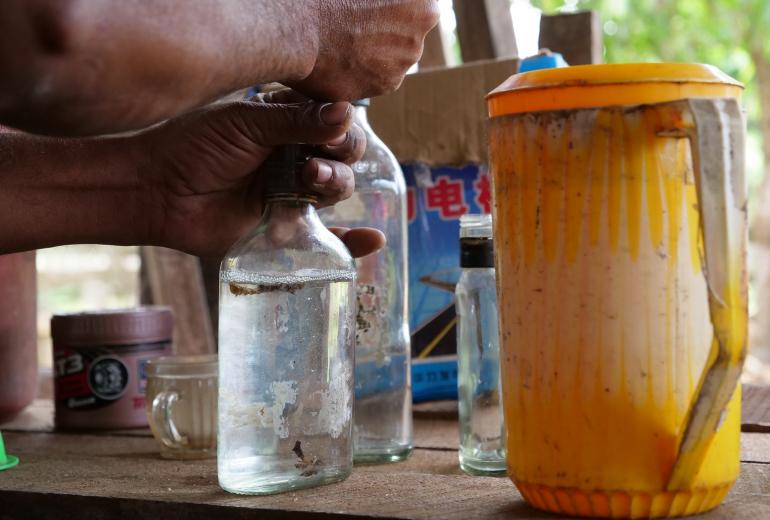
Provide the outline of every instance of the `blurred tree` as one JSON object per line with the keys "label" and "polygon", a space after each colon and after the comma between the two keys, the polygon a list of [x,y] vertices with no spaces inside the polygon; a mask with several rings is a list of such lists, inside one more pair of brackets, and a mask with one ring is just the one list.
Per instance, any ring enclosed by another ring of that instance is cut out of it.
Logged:
{"label": "blurred tree", "polygon": [[606,62],[677,61],[711,63],[746,85],[743,101],[747,114],[750,142],[759,144],[761,159],[750,163],[749,172],[751,229],[753,274],[752,287],[755,297],[751,344],[755,347],[763,347],[765,360],[770,362],[770,271],[765,264],[770,263],[770,34],[764,31],[770,31],[770,0],[531,0],[532,4],[548,13],[558,10],[594,9],[600,13],[603,23]]}
{"label": "blurred tree", "polygon": [[556,10],[593,9],[599,12],[604,24],[606,62],[671,61],[697,62],[714,64],[746,85],[745,101],[751,129],[761,131],[764,156],[764,171],[770,170],[770,37],[764,31],[770,29],[770,1],[764,0],[533,0],[533,4],[547,13]]}

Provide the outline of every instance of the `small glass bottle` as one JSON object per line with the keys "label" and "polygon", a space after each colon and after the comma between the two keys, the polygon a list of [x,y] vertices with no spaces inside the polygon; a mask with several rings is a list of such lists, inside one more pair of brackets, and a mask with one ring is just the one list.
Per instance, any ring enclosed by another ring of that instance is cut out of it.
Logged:
{"label": "small glass bottle", "polygon": [[313,149],[299,144],[277,147],[261,168],[266,183],[266,207],[258,226],[234,245],[223,261],[220,274],[218,449],[218,475],[220,486],[231,492],[247,494],[268,494],[329,483],[347,478],[352,468],[352,433],[356,266],[344,244],[321,223],[315,211],[316,198],[303,187],[299,174]]}
{"label": "small glass bottle", "polygon": [[501,399],[498,325],[491,215],[463,215],[460,220],[460,263],[463,271],[456,287],[456,309],[458,317],[458,383],[460,438],[459,461],[464,472],[474,475],[504,476],[506,472],[505,451],[505,432]]}
{"label": "small glass bottle", "polygon": [[358,309],[356,320],[356,367],[354,429],[355,462],[372,463],[398,461],[407,458],[412,450],[412,412],[410,339],[407,311],[407,241],[406,186],[403,173],[394,155],[373,131],[367,120],[368,100],[355,101],[355,122],[365,131],[368,145],[362,159],[353,165],[356,187],[354,194],[349,199],[319,212],[324,223],[331,226],[358,227],[373,227],[385,233],[387,244],[381,251],[357,260],[358,277],[357,288]]}

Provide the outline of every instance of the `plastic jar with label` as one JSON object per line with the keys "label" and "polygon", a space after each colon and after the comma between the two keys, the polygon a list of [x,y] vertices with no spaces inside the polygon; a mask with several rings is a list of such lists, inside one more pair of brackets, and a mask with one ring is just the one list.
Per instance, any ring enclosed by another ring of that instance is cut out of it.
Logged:
{"label": "plastic jar with label", "polygon": [[55,315],[50,322],[53,345],[55,410],[55,422],[57,429],[110,429],[146,427],[145,396],[146,381],[145,366],[148,360],[171,353],[173,318],[171,310],[165,307],[147,306],[138,308]]}

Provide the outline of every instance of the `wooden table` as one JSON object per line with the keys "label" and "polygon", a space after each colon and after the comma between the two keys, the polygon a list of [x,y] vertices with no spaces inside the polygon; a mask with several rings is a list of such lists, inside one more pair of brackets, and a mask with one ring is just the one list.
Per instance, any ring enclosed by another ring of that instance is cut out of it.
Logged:
{"label": "wooden table", "polygon": [[[553,519],[558,517],[530,509],[507,478],[469,477],[460,472],[457,460],[457,424],[454,403],[417,406],[415,412],[415,451],[408,461],[396,464],[357,467],[351,477],[343,483],[262,498],[229,494],[217,487],[215,461],[168,461],[159,458],[156,444],[147,430],[114,432],[106,434],[69,434],[53,432],[51,402],[38,402],[10,424],[1,425],[9,451],[22,459],[19,467],[0,473],[0,520],[37,518],[64,519],[161,518],[165,520],[188,519],[269,519],[290,518],[313,519],[383,518],[404,519]],[[741,476],[723,506],[699,518],[741,520],[770,519],[770,389],[747,388],[745,393]]]}

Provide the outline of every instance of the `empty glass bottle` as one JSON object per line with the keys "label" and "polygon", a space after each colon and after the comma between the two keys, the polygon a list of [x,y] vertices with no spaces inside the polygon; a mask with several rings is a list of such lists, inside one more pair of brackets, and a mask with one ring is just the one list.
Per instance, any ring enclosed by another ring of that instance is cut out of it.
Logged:
{"label": "empty glass bottle", "polygon": [[373,131],[367,120],[368,99],[355,102],[355,121],[366,133],[367,147],[363,158],[353,165],[356,185],[355,193],[347,200],[319,212],[325,224],[349,227],[373,227],[383,231],[388,242],[383,250],[358,260],[356,339],[354,446],[356,462],[383,462],[403,460],[412,452],[412,433],[410,340],[407,312],[407,243],[406,188],[403,173],[395,157]]}
{"label": "empty glass bottle", "polygon": [[505,436],[500,384],[500,366],[497,309],[491,215],[465,215],[460,218],[460,241],[462,274],[456,287],[456,309],[458,317],[458,383],[460,434],[460,446],[459,457],[461,468],[467,473],[477,475],[505,475]]}
{"label": "empty glass bottle", "polygon": [[317,199],[302,186],[299,174],[311,151],[307,146],[294,145],[277,148],[263,166],[266,183],[266,209],[257,227],[233,246],[222,263],[220,275],[218,449],[218,476],[220,485],[231,493],[266,494],[334,482],[348,477],[352,467],[352,432],[355,296],[355,265],[345,246],[321,223],[314,208]]}

